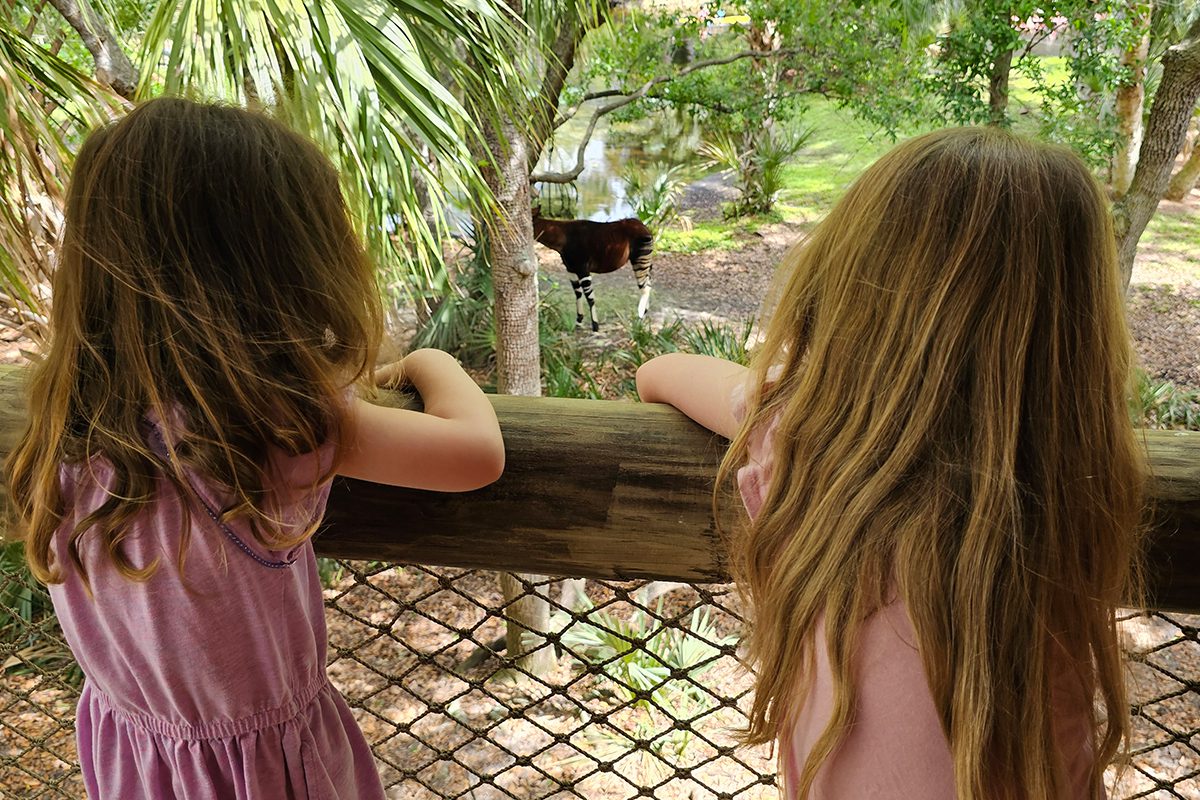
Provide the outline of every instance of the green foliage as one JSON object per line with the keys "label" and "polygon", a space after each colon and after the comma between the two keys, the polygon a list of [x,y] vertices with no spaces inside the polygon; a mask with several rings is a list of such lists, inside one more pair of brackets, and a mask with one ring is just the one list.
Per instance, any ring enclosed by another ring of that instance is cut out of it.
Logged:
{"label": "green foliage", "polygon": [[24,558],[22,541],[0,542],[0,652],[12,654],[0,666],[0,673],[53,672],[60,671],[59,677],[68,684],[78,686],[82,681],[82,674],[65,644],[46,590],[38,584],[29,571]]}
{"label": "green foliage", "polygon": [[933,39],[932,27],[938,4],[909,0],[809,0],[801,4],[792,0],[731,0],[729,7],[748,15],[754,24],[774,24],[784,49],[795,49],[798,53],[782,62],[782,83],[791,94],[821,95],[850,110],[856,116],[873,124],[892,138],[912,120],[921,117],[925,101],[915,90],[924,69],[923,50]]}
{"label": "green foliage", "polygon": [[[922,63],[911,56],[918,51],[923,39],[910,35],[908,20],[912,10],[893,0],[861,0],[855,3],[821,0],[800,4],[790,0],[735,0],[705,6],[701,13],[664,7],[654,11],[630,11],[588,38],[583,68],[569,93],[571,103],[588,87],[599,85],[628,92],[657,77],[676,76],[654,86],[644,100],[622,109],[621,120],[644,115],[649,108],[668,106],[697,116],[711,132],[745,135],[792,119],[803,95],[824,94],[891,132],[914,116],[912,87]],[[739,59],[682,74],[691,65],[749,51],[775,50],[779,55]],[[722,11],[745,22],[713,24],[717,14]]]}
{"label": "green foliage", "polygon": [[575,329],[574,315],[565,313],[554,301],[551,292],[539,297],[539,343],[541,358],[541,374],[546,396],[591,399],[603,398],[603,390],[596,377],[596,371],[590,368],[588,355],[585,349],[585,341]]}
{"label": "green foliage", "polygon": [[824,216],[859,174],[892,146],[891,140],[870,124],[854,116],[850,111],[822,98],[811,98],[804,106],[804,118],[815,131],[797,157],[781,171],[784,187],[780,197],[780,207],[792,218],[798,216],[809,221],[814,221]]}
{"label": "green foliage", "polygon": [[[0,100],[6,112],[0,115],[0,247],[0,313],[13,328],[25,327],[35,340],[43,337],[48,298],[46,288],[53,270],[53,247],[59,235],[66,180],[74,161],[74,153],[85,132],[121,112],[121,98],[95,83],[67,52],[53,53],[41,31],[55,13],[51,9],[40,15],[31,34],[25,35],[31,12],[22,4],[0,4]],[[58,37],[59,28],[49,36]]]}
{"label": "green foliage", "polygon": [[1133,395],[1131,399],[1131,412],[1135,425],[1156,429],[1200,430],[1200,392],[1179,387],[1168,381],[1157,381],[1152,379],[1143,371],[1139,370],[1136,375]]}
{"label": "green foliage", "polygon": [[671,229],[661,230],[656,233],[655,247],[657,251],[689,254],[693,254],[712,250],[734,250],[741,244],[734,236],[738,229],[734,223],[715,221],[705,221],[693,224],[689,229]]}
{"label": "green foliage", "polygon": [[765,214],[771,210],[783,185],[783,169],[812,136],[814,128],[798,128],[772,125],[746,132],[740,143],[730,134],[719,134],[701,147],[701,154],[708,158],[707,166],[720,168],[734,177],[740,196],[723,210],[727,218]]}
{"label": "green foliage", "polygon": [[[1067,144],[1096,167],[1109,162],[1117,144],[1116,123],[1110,97],[1127,75],[1119,62],[1120,50],[1133,45],[1141,34],[1125,0],[974,0],[952,17],[946,31],[939,36],[933,47],[929,73],[921,88],[936,98],[943,120],[955,124],[1013,124],[1012,102],[1024,90],[1037,111],[1035,133],[1048,140]],[[1011,53],[1009,106],[999,113],[989,107],[989,83],[994,74],[1004,73],[1002,58]],[[1034,51],[1042,43],[1058,40],[1070,55],[1061,62],[1066,69],[1057,69],[1058,62]]]}
{"label": "green foliage", "polygon": [[694,608],[687,629],[668,627],[662,621],[662,600],[653,615],[639,609],[629,621],[610,613],[588,609],[583,620],[558,615],[558,623],[566,626],[561,635],[562,646],[587,670],[607,677],[601,691],[612,692],[620,701],[633,707],[636,730],[619,733],[611,726],[593,726],[581,735],[592,757],[616,762],[636,747],[638,742],[648,742],[648,751],[642,752],[636,766],[646,779],[653,772],[655,781],[663,779],[664,763],[682,758],[694,735],[686,725],[677,725],[662,733],[654,718],[660,714],[686,724],[711,712],[717,703],[713,695],[696,684],[718,658],[736,643],[736,636],[719,636],[708,609]]}
{"label": "green foliage", "polygon": [[341,579],[344,573],[344,569],[340,562],[335,559],[329,558],[316,558],[317,563],[318,575],[322,588],[327,589],[334,587]]}
{"label": "green foliage", "polygon": [[[593,667],[610,679],[615,692],[622,698],[645,710],[655,706],[660,709],[676,709],[688,705],[694,713],[697,707],[711,708],[712,696],[694,683],[716,662],[723,650],[738,641],[734,636],[719,636],[707,609],[694,608],[687,628],[666,627],[662,620],[662,599],[653,615],[639,609],[629,620],[589,607],[582,608],[582,619],[559,614],[558,625],[565,625],[560,636],[561,645],[577,660]],[[672,674],[682,674],[691,680],[673,678]],[[675,717],[686,719],[698,714]]]}
{"label": "green foliage", "polygon": [[678,218],[678,201],[691,176],[682,165],[671,166],[658,162],[645,169],[630,169],[622,178],[628,200],[634,208],[635,216],[653,230],[659,230],[668,226]]}
{"label": "green foliage", "polygon": [[546,292],[541,320],[544,332],[542,339],[542,370],[545,392],[549,396],[601,399],[637,398],[635,375],[638,366],[664,353],[682,351],[714,356],[746,364],[749,358],[747,350],[753,327],[752,320],[737,325],[707,320],[697,325],[686,323],[678,318],[660,325],[652,324],[649,320],[615,315],[615,319],[605,324],[599,337],[573,330],[573,313],[566,315],[556,301],[556,291]]}
{"label": "green foliage", "polygon": [[740,327],[705,320],[697,327],[687,327],[683,329],[683,351],[720,358],[744,365],[748,365],[750,360],[748,349],[754,326],[754,319],[745,320]]}
{"label": "green foliage", "polygon": [[454,355],[466,366],[472,368],[483,368],[491,363],[495,349],[495,334],[493,320],[494,294],[490,270],[486,259],[487,247],[481,236],[467,243],[471,254],[458,268],[457,272],[446,272],[441,296],[428,299],[432,309],[428,318],[418,330],[412,343],[413,349],[428,347],[444,350]]}
{"label": "green foliage", "polygon": [[[464,102],[484,116],[503,110],[515,76],[525,66],[512,59],[515,31],[508,8],[495,0],[376,0],[311,4],[288,0],[263,4],[247,0],[216,0],[206,3],[153,3],[140,0],[94,0],[90,3],[125,42],[141,75],[139,99],[170,93],[264,108],[315,140],[340,169],[352,214],[389,287],[404,290],[436,283],[442,270],[441,241],[446,235],[445,212],[450,196],[473,198],[484,208],[490,198],[469,145],[477,135]],[[44,3],[0,3],[0,74],[6,77],[0,96],[9,112],[0,123],[0,135],[12,148],[0,148],[0,274],[11,313],[35,319],[45,301],[32,289],[46,281],[62,205],[62,187],[83,131],[122,114],[129,106],[90,78],[93,62],[74,31]]]}

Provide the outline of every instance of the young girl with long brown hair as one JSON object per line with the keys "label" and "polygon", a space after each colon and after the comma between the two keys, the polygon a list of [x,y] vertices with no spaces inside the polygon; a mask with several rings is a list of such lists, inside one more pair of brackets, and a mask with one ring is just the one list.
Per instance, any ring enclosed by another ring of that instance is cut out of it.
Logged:
{"label": "young girl with long brown hair", "polygon": [[748,651],[758,675],[747,738],[754,743],[777,740],[787,798],[815,799],[1054,800],[1104,797],[1103,772],[1130,729],[1115,609],[1134,594],[1144,467],[1126,405],[1131,360],[1106,199],[1085,166],[1069,152],[996,129],[942,130],[902,143],[869,168],[785,263],[786,281],[752,369],[700,356],[670,354],[641,366],[637,385],[644,401],[667,402],[732,442],[721,476],[735,478],[750,519],[731,541],[734,573],[752,606]]}
{"label": "young girl with long brown hair", "polygon": [[6,466],[32,573],[47,584],[63,631],[86,677],[75,720],[85,787],[92,800],[150,798],[384,798],[369,747],[325,672],[326,628],[311,535],[320,523],[333,474],[404,486],[459,492],[491,483],[504,467],[503,443],[491,406],[470,378],[444,352],[418,351],[378,375],[391,382],[401,374],[423,395],[425,414],[376,406],[357,398],[351,387],[371,375],[382,315],[372,269],[355,235],[331,164],[311,143],[264,116],[218,106],[166,98],[146,103],[115,124],[91,133],[80,151],[68,195],[64,238],[54,282],[48,353],[31,371],[29,425]]}

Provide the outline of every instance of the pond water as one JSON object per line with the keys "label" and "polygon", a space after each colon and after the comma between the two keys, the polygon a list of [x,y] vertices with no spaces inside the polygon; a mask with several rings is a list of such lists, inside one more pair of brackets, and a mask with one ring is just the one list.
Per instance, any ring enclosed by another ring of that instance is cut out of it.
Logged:
{"label": "pond water", "polygon": [[[625,178],[635,172],[660,172],[674,166],[691,166],[689,180],[699,179],[704,172],[697,152],[701,141],[700,125],[683,112],[665,111],[634,122],[613,124],[610,118],[602,118],[584,150],[584,168],[579,178],[571,184],[534,183],[537,199],[546,217],[610,221],[636,216],[635,208],[628,195]],[[534,171],[567,171],[575,166],[579,144],[587,127],[592,109],[587,107],[560,128]],[[454,198],[446,211],[449,228],[453,235],[469,237],[473,224],[466,202],[461,198]]]}
{"label": "pond water", "polygon": [[[625,177],[636,171],[660,170],[679,165],[697,166],[701,130],[691,116],[681,112],[665,111],[634,122],[610,124],[609,118],[602,118],[584,150],[584,170],[573,184],[534,183],[545,215],[549,216],[609,221],[636,215],[628,196]],[[589,104],[557,131],[538,164],[536,171],[567,171],[575,166],[578,147],[590,119],[594,104]]]}

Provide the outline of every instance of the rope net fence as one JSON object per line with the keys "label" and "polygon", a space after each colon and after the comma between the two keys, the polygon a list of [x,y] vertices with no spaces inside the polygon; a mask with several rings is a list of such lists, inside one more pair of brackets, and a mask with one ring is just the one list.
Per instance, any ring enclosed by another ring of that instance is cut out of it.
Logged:
{"label": "rope net fence", "polygon": [[[730,585],[566,580],[517,575],[523,602],[540,597],[550,608],[545,635],[525,633],[525,645],[545,663],[534,673],[499,651],[507,608],[494,573],[371,562],[321,562],[329,631],[329,675],[349,702],[375,753],[389,797],[542,800],[638,798],[748,800],[779,797],[770,750],[737,746],[736,731],[744,726],[753,680],[738,654],[743,622],[739,597]],[[0,564],[0,798],[82,798],[84,793],[75,755],[73,714],[82,677],[60,635],[44,591],[10,558]],[[1200,615],[1129,613],[1122,622],[1130,641],[1129,661],[1135,723],[1132,767],[1110,782],[1110,797],[1200,800]]]}

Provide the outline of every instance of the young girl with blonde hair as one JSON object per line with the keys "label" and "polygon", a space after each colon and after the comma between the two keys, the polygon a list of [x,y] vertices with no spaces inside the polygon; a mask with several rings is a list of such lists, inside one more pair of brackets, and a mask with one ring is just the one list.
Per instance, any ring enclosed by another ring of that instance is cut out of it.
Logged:
{"label": "young girl with blonde hair", "polygon": [[901,800],[1090,800],[1104,796],[1103,771],[1130,730],[1115,609],[1134,595],[1144,467],[1127,408],[1131,356],[1105,195],[1072,153],[991,128],[941,130],[903,143],[871,166],[784,264],[787,279],[752,369],[700,356],[671,354],[644,364],[637,375],[642,400],[671,403],[704,426],[733,440],[721,476],[734,475],[750,519],[731,541],[734,574],[752,606],[748,651],[758,674],[747,739],[754,744],[776,739],[787,798]]}
{"label": "young girl with blonde hair", "polygon": [[7,477],[33,574],[48,585],[62,629],[86,677],[75,720],[84,782],[91,800],[150,798],[259,799],[310,797],[382,800],[384,795],[370,750],[347,705],[325,676],[326,632],[312,541],[335,473],[382,483],[447,491],[469,490],[494,481],[504,466],[503,442],[491,406],[469,377],[444,352],[418,351],[379,374],[390,382],[400,373],[423,395],[425,414],[376,406],[355,397],[351,387],[370,374],[382,325],[373,271],[351,226],[334,169],[313,144],[266,117],[220,106],[164,98],[146,103],[115,124],[91,133],[79,153],[67,200],[65,233],[53,289],[49,350],[31,372],[29,425],[7,464]]}

